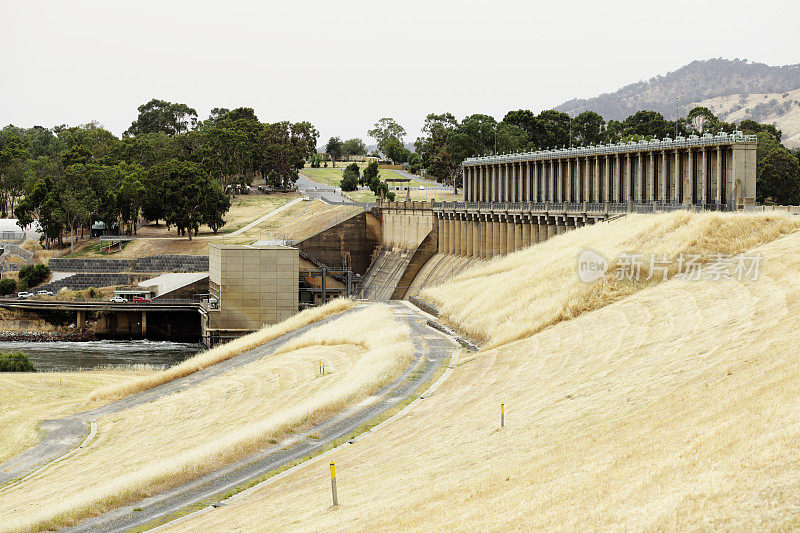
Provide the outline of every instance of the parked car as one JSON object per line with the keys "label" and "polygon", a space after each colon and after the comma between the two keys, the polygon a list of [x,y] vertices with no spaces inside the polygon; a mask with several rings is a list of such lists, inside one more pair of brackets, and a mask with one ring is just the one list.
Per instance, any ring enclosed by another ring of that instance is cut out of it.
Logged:
{"label": "parked car", "polygon": [[425,187],[421,185],[420,187],[419,185],[419,190],[425,190]]}
{"label": "parked car", "polygon": [[37,291],[36,295],[41,296],[53,296],[54,293],[52,291],[44,290],[41,290]]}
{"label": "parked car", "polygon": [[134,296],[133,298],[133,302],[136,303],[152,303],[152,300],[149,298],[138,296]]}
{"label": "parked car", "polygon": [[20,299],[26,299],[31,297],[34,295],[31,293],[26,291],[22,291],[17,294],[17,297]]}
{"label": "parked car", "polygon": [[114,295],[116,296],[111,297],[109,301],[113,303],[127,303],[128,299],[125,298],[120,296]]}

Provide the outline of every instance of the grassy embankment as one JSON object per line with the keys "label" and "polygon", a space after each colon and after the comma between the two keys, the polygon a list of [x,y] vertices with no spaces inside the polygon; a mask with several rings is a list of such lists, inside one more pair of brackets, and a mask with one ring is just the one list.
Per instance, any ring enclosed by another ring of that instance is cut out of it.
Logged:
{"label": "grassy embankment", "polygon": [[109,371],[60,372],[36,373],[0,373],[0,405],[4,406],[0,414],[0,434],[2,438],[0,449],[0,463],[20,453],[25,449],[36,444],[40,438],[37,431],[39,421],[58,418],[87,409],[87,395],[92,391],[103,386],[124,384],[148,375],[153,371],[145,370],[114,370]]}
{"label": "grassy embankment", "polygon": [[[495,345],[460,363],[446,383],[407,414],[365,440],[337,451],[330,459],[336,461],[340,506],[332,511],[327,465],[314,461],[219,508],[177,525],[174,530],[246,529],[250,530],[359,528],[372,530],[497,529],[615,529],[619,530],[786,529],[798,524],[800,457],[800,370],[795,353],[800,337],[796,318],[800,312],[800,236],[797,219],[776,217],[665,215],[633,219],[576,230],[473,270],[428,293],[468,330]],[[748,250],[762,254],[758,280],[688,280],[676,277],[662,283],[623,287],[605,281],[583,287],[574,283],[576,255],[586,246],[613,256],[617,250],[736,253]],[[506,428],[499,429],[499,403],[506,403]],[[452,306],[472,306],[457,316]]]}
{"label": "grassy embankment", "polygon": [[119,399],[163,384],[188,375],[251,350],[296,329],[353,308],[353,301],[345,299],[336,299],[322,306],[307,309],[281,322],[215,347],[162,371],[131,382],[110,385],[93,391],[89,398],[93,401],[109,401]]}
{"label": "grassy embankment", "polygon": [[[97,437],[87,447],[2,493],[5,506],[0,510],[0,529],[35,530],[68,525],[83,517],[140,498],[194,478],[259,449],[280,444],[280,440],[325,418],[332,412],[362,400],[382,384],[400,372],[413,352],[407,327],[394,321],[392,310],[376,304],[310,331],[284,346],[279,352],[170,395],[99,420]],[[318,361],[325,362],[326,376],[318,376]]]}

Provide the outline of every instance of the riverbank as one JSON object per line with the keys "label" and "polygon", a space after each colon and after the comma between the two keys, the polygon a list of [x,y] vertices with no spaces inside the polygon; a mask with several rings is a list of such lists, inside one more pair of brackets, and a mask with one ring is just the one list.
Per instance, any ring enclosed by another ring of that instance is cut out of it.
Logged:
{"label": "riverbank", "polygon": [[12,341],[29,342],[55,342],[60,341],[81,342],[98,340],[93,331],[6,331],[0,330],[0,342]]}

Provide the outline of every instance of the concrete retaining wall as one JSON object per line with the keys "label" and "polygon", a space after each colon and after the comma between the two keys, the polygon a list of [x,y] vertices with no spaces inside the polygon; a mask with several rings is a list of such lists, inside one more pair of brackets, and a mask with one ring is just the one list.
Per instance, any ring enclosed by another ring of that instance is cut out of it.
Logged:
{"label": "concrete retaining wall", "polygon": [[78,273],[62,279],[49,283],[35,287],[32,291],[47,290],[57,293],[60,289],[65,287],[71,290],[81,290],[93,287],[97,288],[118,285],[131,285],[137,283],[141,277],[137,275],[128,273]]}
{"label": "concrete retaining wall", "polygon": [[97,259],[75,258],[52,258],[49,262],[50,270],[68,272],[89,272],[106,273],[131,272],[205,272],[209,270],[208,263],[208,256],[176,255],[158,255],[135,259]]}

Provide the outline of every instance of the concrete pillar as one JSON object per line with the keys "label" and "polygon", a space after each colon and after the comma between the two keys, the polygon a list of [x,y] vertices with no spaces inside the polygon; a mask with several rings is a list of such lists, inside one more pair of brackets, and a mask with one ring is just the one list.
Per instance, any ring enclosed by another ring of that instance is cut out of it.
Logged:
{"label": "concrete pillar", "polygon": [[501,193],[500,202],[508,202],[508,191],[509,169],[509,164],[507,163],[502,164],[501,179],[500,189]]}
{"label": "concrete pillar", "polygon": [[556,234],[559,235],[563,234],[566,231],[565,222],[564,218],[560,217],[555,218],[556,228]]}
{"label": "concrete pillar", "polygon": [[487,202],[493,202],[495,201],[494,197],[496,193],[496,175],[497,169],[495,164],[489,165],[489,173],[487,185]]}
{"label": "concrete pillar", "polygon": [[524,179],[524,183],[523,190],[524,188],[523,202],[531,202],[531,191],[532,187],[531,178],[531,162],[527,161],[524,165],[525,165]]}
{"label": "concrete pillar", "polygon": [[562,180],[563,182],[561,163],[561,159],[553,161],[554,170],[555,186],[555,200],[553,201],[559,202],[563,201],[564,194]]}
{"label": "concrete pillar", "polygon": [[655,152],[649,152],[645,155],[648,159],[648,164],[647,195],[648,201],[652,203],[656,199],[655,196]]}
{"label": "concrete pillar", "polygon": [[706,147],[702,147],[702,157],[701,164],[702,162],[701,180],[702,178],[701,193],[702,197],[700,203],[701,204],[708,204],[708,173],[707,169],[708,167],[708,152]]}
{"label": "concrete pillar", "polygon": [[457,217],[459,215],[453,215],[453,218],[451,219],[452,229],[452,255],[460,255],[460,244],[461,238],[459,221]]}
{"label": "concrete pillar", "polygon": [[636,168],[634,178],[634,202],[638,203],[642,202],[643,194],[642,185],[643,187],[642,170],[642,153],[638,152],[636,155]]}
{"label": "concrete pillar", "polygon": [[147,312],[142,310],[141,315],[141,335],[142,337],[146,337],[147,333]]}
{"label": "concrete pillar", "polygon": [[667,171],[668,163],[667,154],[666,150],[662,150],[661,155],[661,166],[659,174],[659,201],[662,203],[666,203],[668,199],[667,190],[668,180]]}
{"label": "concrete pillar", "polygon": [[510,194],[509,201],[514,202],[519,201],[517,197],[518,191],[517,182],[519,178],[519,163],[511,163],[510,190]]}
{"label": "concrete pillar", "polygon": [[553,178],[553,161],[552,159],[549,161],[542,161],[542,169],[547,175],[547,201],[552,202],[553,200],[555,181]]}
{"label": "concrete pillar", "polygon": [[611,159],[609,155],[603,157],[605,158],[604,162],[605,170],[603,174],[603,194],[602,201],[606,203],[611,201],[611,189],[612,185],[611,178]]}
{"label": "concrete pillar", "polygon": [[582,194],[583,202],[589,202],[591,197],[591,183],[590,160],[587,156],[583,161],[583,167],[584,174],[583,181],[584,189]]}
{"label": "concrete pillar", "polygon": [[531,229],[532,225],[530,219],[526,219],[522,221],[521,230],[522,237],[521,242],[521,247],[527,247],[531,245]]}
{"label": "concrete pillar", "polygon": [[593,188],[592,201],[596,203],[600,203],[600,189],[599,191],[600,185],[600,168],[599,155],[594,156],[594,167],[593,184]]}
{"label": "concrete pillar", "polygon": [[626,153],[625,156],[624,186],[625,190],[624,199],[625,197],[625,202],[629,202],[632,200],[631,189],[631,160],[630,153]]}
{"label": "concrete pillar", "polygon": [[86,326],[86,311],[77,311],[76,314],[76,327],[81,330],[85,328]]}
{"label": "concrete pillar", "polygon": [[614,202],[622,202],[624,198],[622,192],[624,187],[623,186],[621,167],[621,159],[618,153],[614,157],[614,164],[615,186]]}
{"label": "concrete pillar", "polygon": [[541,202],[541,189],[539,179],[538,161],[532,162],[533,178],[533,202]]}
{"label": "concrete pillar", "polygon": [[444,219],[439,217],[437,218],[438,232],[438,251],[445,254],[447,245],[446,242],[446,233],[447,231]]}
{"label": "concrete pillar", "polygon": [[513,221],[513,217],[508,217],[505,222],[506,232],[506,253],[510,253],[515,251],[514,245],[516,241],[516,237],[515,233],[516,227]]}
{"label": "concrete pillar", "polygon": [[684,181],[686,190],[684,192],[685,204],[690,205],[695,203],[695,191],[694,160],[694,154],[691,146],[688,150],[688,168],[686,173],[686,178]]}
{"label": "concrete pillar", "polygon": [[681,194],[682,179],[680,171],[680,153],[677,148],[675,151],[674,163],[672,171],[673,186],[672,195],[673,202],[678,203],[681,201]]}
{"label": "concrete pillar", "polygon": [[567,202],[573,202],[573,181],[572,162],[572,158],[566,158],[566,165],[567,166],[566,173],[566,183],[564,200]]}
{"label": "concrete pillar", "polygon": [[553,237],[557,234],[557,230],[556,221],[555,217],[551,217],[547,216],[547,238],[549,239]]}
{"label": "concrete pillar", "polygon": [[493,219],[493,248],[492,253],[493,257],[503,255],[505,252],[505,248],[504,231],[501,231],[505,225],[504,222],[498,219]]}
{"label": "concrete pillar", "polygon": [[515,238],[514,245],[514,250],[520,250],[523,246],[523,225],[519,217],[515,222],[515,227],[514,234]]}
{"label": "concrete pillar", "polygon": [[724,163],[722,157],[722,153],[721,147],[718,146],[716,149],[716,170],[715,181],[716,185],[715,196],[715,202],[718,206],[723,203],[722,190],[722,168]]}
{"label": "concrete pillar", "polygon": [[456,253],[457,241],[456,226],[454,216],[450,215],[448,219],[448,242],[449,244],[448,249],[448,253],[452,255]]}
{"label": "concrete pillar", "polygon": [[483,242],[481,239],[481,221],[476,217],[469,221],[472,226],[472,253],[471,257],[475,257],[479,258],[483,256],[481,248]]}
{"label": "concrete pillar", "polygon": [[493,256],[493,245],[494,239],[493,222],[490,216],[485,216],[484,222],[483,227],[484,225],[484,244],[483,257],[486,259],[491,259]]}

